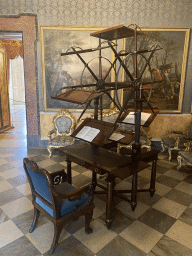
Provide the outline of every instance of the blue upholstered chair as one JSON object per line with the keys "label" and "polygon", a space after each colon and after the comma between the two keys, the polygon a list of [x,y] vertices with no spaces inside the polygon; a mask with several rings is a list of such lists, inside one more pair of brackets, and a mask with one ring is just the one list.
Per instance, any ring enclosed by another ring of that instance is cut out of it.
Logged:
{"label": "blue upholstered chair", "polygon": [[55,148],[63,147],[74,144],[75,143],[75,139],[70,136],[74,130],[76,125],[76,123],[75,119],[72,114],[68,111],[64,109],[62,109],[53,119],[54,129],[53,129],[48,133],[48,137],[49,139],[47,149],[49,153],[49,158],[51,158],[52,154],[52,150]]}
{"label": "blue upholstered chair", "polygon": [[168,136],[164,138],[163,137],[161,142],[162,148],[162,152],[166,149],[168,150],[168,154],[169,154],[168,160],[171,161],[172,155],[173,154],[171,154],[173,150],[177,150],[182,151],[182,150],[186,151],[186,147],[185,144],[190,141],[192,140],[192,123],[191,123],[188,129],[188,132],[174,131],[172,131],[166,135]]}
{"label": "blue upholstered chair", "polygon": [[[34,206],[34,218],[29,233],[33,232],[37,224],[40,212],[44,214],[49,220],[53,222],[54,228],[54,236],[52,244],[48,254],[52,254],[57,244],[62,230],[65,224],[70,221],[77,219],[80,215],[85,215],[85,231],[88,235],[93,230],[89,227],[93,212],[94,205],[93,202],[93,188],[91,185],[87,185],[78,189],[66,182],[67,176],[64,171],[65,170],[53,173],[53,177],[47,170],[40,168],[38,166],[35,162],[28,159],[29,158],[24,158],[23,162],[25,171],[29,181],[32,193],[32,203]],[[58,176],[62,176],[62,183],[57,184],[56,182],[54,185],[54,178]]]}

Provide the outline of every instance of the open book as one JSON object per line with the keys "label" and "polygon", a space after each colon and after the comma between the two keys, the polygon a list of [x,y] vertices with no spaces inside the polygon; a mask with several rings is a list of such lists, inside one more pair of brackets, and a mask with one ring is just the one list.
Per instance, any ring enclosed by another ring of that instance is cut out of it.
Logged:
{"label": "open book", "polygon": [[[127,116],[123,121],[125,123],[135,124],[135,114],[134,112],[130,112]],[[141,125],[144,125],[148,118],[150,117],[151,113],[149,113],[141,112]]]}
{"label": "open book", "polygon": [[125,136],[119,133],[114,133],[108,138],[111,140],[117,141],[125,137]]}
{"label": "open book", "polygon": [[92,142],[93,140],[97,135],[100,131],[101,130],[88,126],[84,126],[75,137],[81,139],[86,140],[84,141]]}

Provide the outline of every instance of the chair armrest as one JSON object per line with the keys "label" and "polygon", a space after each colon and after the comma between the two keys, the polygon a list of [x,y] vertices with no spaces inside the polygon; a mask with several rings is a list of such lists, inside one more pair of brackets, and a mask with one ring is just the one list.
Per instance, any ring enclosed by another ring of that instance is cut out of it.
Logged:
{"label": "chair armrest", "polygon": [[74,201],[79,200],[81,199],[81,195],[84,193],[86,193],[90,195],[91,196],[93,196],[94,190],[93,186],[91,185],[88,185],[81,187],[78,189],[72,192],[67,194],[63,194],[55,190],[57,189],[53,188],[53,194],[59,198],[62,199],[66,199],[66,198],[70,201]]}
{"label": "chair armrest", "polygon": [[49,138],[50,140],[52,136],[52,134],[56,133],[57,132],[53,129],[54,130],[49,131],[47,135]]}
{"label": "chair armrest", "polygon": [[190,151],[192,146],[192,141],[190,141],[185,143],[184,144],[185,148],[186,146],[185,151]]}

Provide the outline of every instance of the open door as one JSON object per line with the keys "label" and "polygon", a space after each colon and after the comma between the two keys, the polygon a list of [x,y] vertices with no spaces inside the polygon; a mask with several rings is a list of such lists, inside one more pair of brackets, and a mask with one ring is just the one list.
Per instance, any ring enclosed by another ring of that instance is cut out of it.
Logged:
{"label": "open door", "polygon": [[7,64],[6,50],[0,47],[0,132],[1,132],[11,127],[10,120],[10,111],[9,102],[8,85],[7,66]]}

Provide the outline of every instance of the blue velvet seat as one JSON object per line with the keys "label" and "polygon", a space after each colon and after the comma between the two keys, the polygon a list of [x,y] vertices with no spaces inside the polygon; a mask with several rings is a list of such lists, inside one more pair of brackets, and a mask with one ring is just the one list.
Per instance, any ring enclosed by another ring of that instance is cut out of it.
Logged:
{"label": "blue velvet seat", "polygon": [[[25,171],[29,181],[32,193],[32,202],[34,206],[34,218],[29,232],[33,232],[37,224],[40,212],[41,212],[54,223],[54,236],[53,240],[49,254],[52,254],[58,242],[58,240],[64,225],[71,220],[75,219],[81,215],[85,215],[85,232],[89,234],[92,232],[91,228],[89,227],[93,212],[94,205],[93,202],[93,187],[90,185],[85,186],[77,189],[72,185],[66,182],[67,176],[63,170],[62,178],[63,182],[56,185],[54,184],[54,180],[51,174],[46,170],[38,167],[38,166],[35,162],[28,159],[29,158],[24,158],[23,162]],[[58,171],[59,175],[61,175],[61,171]],[[54,173],[54,177],[58,174],[56,173],[58,172]]]}

